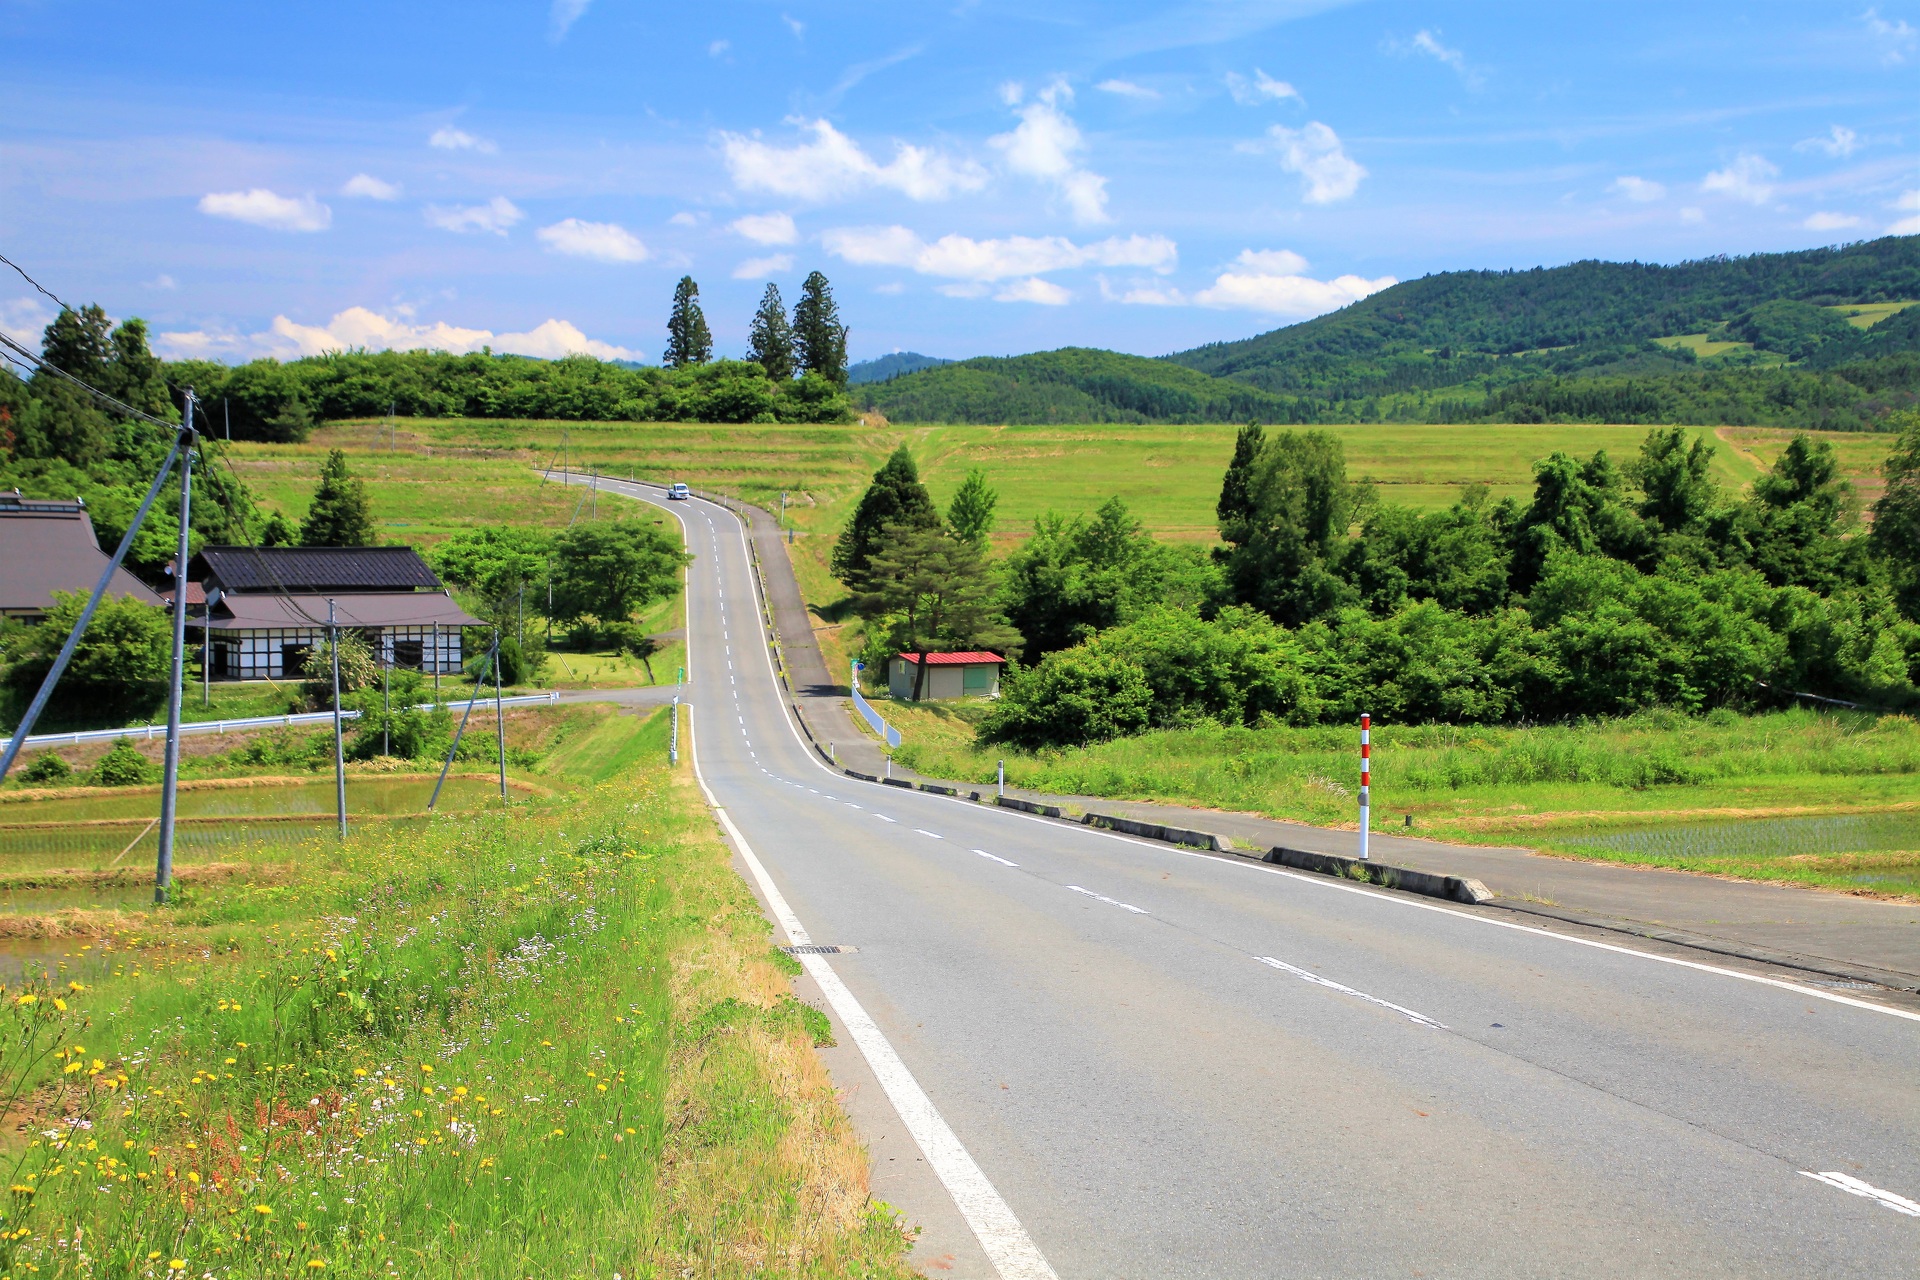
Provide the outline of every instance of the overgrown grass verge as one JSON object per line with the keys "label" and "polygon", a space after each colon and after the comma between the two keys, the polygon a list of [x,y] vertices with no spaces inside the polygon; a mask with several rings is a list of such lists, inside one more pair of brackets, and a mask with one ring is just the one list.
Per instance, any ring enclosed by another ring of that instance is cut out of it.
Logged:
{"label": "overgrown grass verge", "polygon": [[[1424,835],[1475,843],[1526,844],[1566,855],[1789,882],[1861,893],[1920,896],[1920,723],[1908,717],[1794,710],[1763,715],[1646,713],[1613,721],[1520,727],[1378,726],[1373,729],[1373,817],[1375,828]],[[1212,726],[1172,729],[1077,749],[1025,754],[976,743],[972,734],[981,706],[887,704],[883,712],[905,735],[895,759],[925,776],[986,784],[1004,757],[1009,784],[1054,794],[1164,801],[1333,826],[1355,824],[1359,732],[1348,727],[1228,729]],[[1759,820],[1807,819],[1885,814],[1911,830],[1864,838],[1830,825],[1782,845]]]}
{"label": "overgrown grass verge", "polygon": [[[395,835],[371,827],[342,846],[305,850],[267,876],[240,875],[194,887],[160,914],[98,913],[101,935],[5,995],[0,1014],[0,1081],[13,1095],[0,1226],[0,1273],[10,1276],[613,1276],[904,1275],[905,1240],[888,1211],[867,1199],[865,1159],[811,1049],[824,1021],[791,999],[783,958],[684,775],[628,767],[620,779],[564,800],[437,821]],[[655,716],[636,737],[664,757],[665,716]]]}

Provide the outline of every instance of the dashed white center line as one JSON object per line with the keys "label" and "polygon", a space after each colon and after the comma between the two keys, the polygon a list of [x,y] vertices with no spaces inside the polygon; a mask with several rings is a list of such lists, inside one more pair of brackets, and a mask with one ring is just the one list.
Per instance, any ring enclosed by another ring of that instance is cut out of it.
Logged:
{"label": "dashed white center line", "polygon": [[1881,1189],[1845,1173],[1800,1171],[1801,1175],[1852,1194],[1875,1201],[1883,1207],[1908,1216],[1920,1217],[1920,1203],[1892,1192]]}
{"label": "dashed white center line", "polygon": [[1068,885],[1069,889],[1115,907],[1137,914],[1151,914],[1145,909],[1124,903],[1102,894],[1076,885]]}
{"label": "dashed white center line", "polygon": [[863,807],[858,804],[853,802],[842,802],[851,807],[856,809],[860,809]]}
{"label": "dashed white center line", "polygon": [[1006,859],[979,849],[973,849],[972,852],[982,857],[1008,867],[1017,867],[1019,864],[1010,861]]}
{"label": "dashed white center line", "polygon": [[1353,997],[1400,1014],[1421,1025],[1440,1030],[1448,1030],[1444,1024],[1417,1012],[1336,982],[1272,957],[1256,957],[1260,962],[1282,971],[1290,973],[1306,981]]}
{"label": "dashed white center line", "polygon": [[896,820],[885,815],[874,812],[869,815],[878,818],[878,819],[892,823],[896,823]]}
{"label": "dashed white center line", "polygon": [[937,839],[945,839],[941,835],[924,830],[926,829],[914,828],[917,833]]}

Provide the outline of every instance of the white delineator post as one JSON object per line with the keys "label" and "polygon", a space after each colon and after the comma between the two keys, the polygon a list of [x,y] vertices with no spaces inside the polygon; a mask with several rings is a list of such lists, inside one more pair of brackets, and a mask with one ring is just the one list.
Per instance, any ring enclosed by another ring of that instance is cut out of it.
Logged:
{"label": "white delineator post", "polygon": [[1370,714],[1361,715],[1361,777],[1359,793],[1359,829],[1358,856],[1360,860],[1368,860],[1369,815],[1370,803]]}

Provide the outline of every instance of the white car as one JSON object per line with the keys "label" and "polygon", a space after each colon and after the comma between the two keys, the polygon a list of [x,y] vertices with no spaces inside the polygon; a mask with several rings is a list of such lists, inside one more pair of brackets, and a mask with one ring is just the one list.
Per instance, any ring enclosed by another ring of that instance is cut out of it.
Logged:
{"label": "white car", "polygon": [[691,496],[689,487],[683,483],[674,483],[669,487],[667,497],[671,500],[688,500]]}

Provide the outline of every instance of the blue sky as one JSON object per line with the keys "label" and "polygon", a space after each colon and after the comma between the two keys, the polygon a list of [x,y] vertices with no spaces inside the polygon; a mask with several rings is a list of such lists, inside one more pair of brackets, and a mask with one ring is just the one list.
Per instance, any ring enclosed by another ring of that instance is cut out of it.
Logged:
{"label": "blue sky", "polygon": [[[766,280],[793,299],[809,269],[830,276],[858,359],[903,349],[956,357],[1090,344],[1151,355],[1263,331],[1332,309],[1394,281],[1445,269],[1531,267],[1593,257],[1660,261],[1805,247],[1920,229],[1920,3],[1342,3],[1332,0],[928,4],[598,0],[152,5],[120,0],[0,0],[0,247],[64,297],[148,318],[168,354],[240,359],[360,344],[659,357],[674,280],[695,276],[721,353],[737,355]],[[22,335],[49,315],[18,281],[0,284],[0,328]]]}

